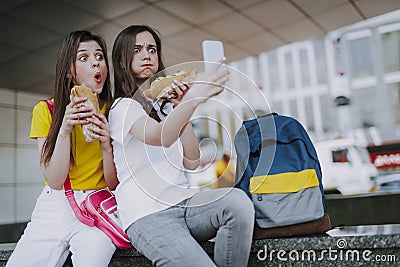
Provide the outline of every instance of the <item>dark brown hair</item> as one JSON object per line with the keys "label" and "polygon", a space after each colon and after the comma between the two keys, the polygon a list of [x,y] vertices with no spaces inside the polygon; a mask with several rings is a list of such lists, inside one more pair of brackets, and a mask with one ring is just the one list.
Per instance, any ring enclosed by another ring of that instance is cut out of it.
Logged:
{"label": "dark brown hair", "polygon": [[[107,54],[107,49],[105,41],[101,36],[92,34],[88,31],[75,31],[66,36],[60,47],[57,60],[56,67],[54,90],[54,112],[52,116],[52,121],[50,129],[42,150],[41,158],[41,162],[48,164],[53,154],[57,138],[64,116],[66,107],[70,102],[70,91],[74,85],[74,82],[76,75],[75,71],[76,55],[80,42],[96,41],[102,49],[108,72],[109,70],[109,66]],[[106,105],[106,112],[105,116],[107,117],[112,101],[112,98],[109,73],[108,73],[102,91],[99,96],[101,102]],[[75,162],[72,155],[75,153],[70,153],[72,162]],[[74,69],[74,73],[70,72]]]}
{"label": "dark brown hair", "polygon": [[147,31],[152,35],[156,43],[157,53],[159,63],[157,72],[161,71],[165,68],[164,66],[161,47],[161,37],[157,31],[146,25],[132,25],[121,31],[114,42],[112,54],[112,60],[114,71],[115,99],[121,97],[132,97],[140,103],[149,116],[158,121],[161,121],[151,102],[146,99],[140,91],[138,91],[137,79],[131,69],[131,63],[134,52],[136,36],[139,33]]}

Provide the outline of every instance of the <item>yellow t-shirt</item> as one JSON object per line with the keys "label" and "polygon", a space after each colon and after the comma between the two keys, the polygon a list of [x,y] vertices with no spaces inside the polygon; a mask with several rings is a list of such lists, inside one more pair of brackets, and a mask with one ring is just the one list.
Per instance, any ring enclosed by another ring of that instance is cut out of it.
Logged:
{"label": "yellow t-shirt", "polygon": [[[71,135],[71,149],[75,162],[70,164],[69,169],[69,174],[72,188],[76,190],[81,190],[98,189],[106,187],[106,182],[103,176],[102,153],[98,139],[90,143],[86,143],[81,126],[76,125]],[[52,119],[50,112],[47,105],[44,101],[42,101],[35,105],[33,110],[30,137],[35,139],[38,138],[43,138],[47,137],[50,127]],[[106,106],[104,105],[100,113],[105,114]],[[45,185],[47,183],[45,177]]]}

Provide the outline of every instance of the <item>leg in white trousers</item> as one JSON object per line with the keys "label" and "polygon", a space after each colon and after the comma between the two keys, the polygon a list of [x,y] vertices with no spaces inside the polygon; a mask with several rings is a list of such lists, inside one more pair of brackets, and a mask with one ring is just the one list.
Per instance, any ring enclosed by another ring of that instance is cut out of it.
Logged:
{"label": "leg in white trousers", "polygon": [[[18,243],[6,266],[9,267],[48,266],[50,267],[63,265],[70,251],[72,252],[72,259],[73,265],[78,267],[82,266],[87,267],[91,266],[95,267],[108,266],[115,249],[116,249],[111,240],[101,231],[95,227],[88,227],[77,220],[64,194],[64,190],[53,190],[46,186],[38,198],[31,220]],[[75,196],[79,204],[85,198],[88,192],[76,191]]]}

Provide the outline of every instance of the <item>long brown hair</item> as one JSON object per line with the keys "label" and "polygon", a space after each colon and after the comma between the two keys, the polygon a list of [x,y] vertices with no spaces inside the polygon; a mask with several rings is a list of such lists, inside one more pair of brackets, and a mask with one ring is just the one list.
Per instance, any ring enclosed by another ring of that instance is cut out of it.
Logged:
{"label": "long brown hair", "polygon": [[[44,143],[41,156],[41,163],[48,164],[53,154],[57,138],[64,116],[66,107],[70,102],[70,91],[74,84],[76,73],[71,73],[71,69],[75,71],[76,55],[80,42],[96,41],[103,51],[105,61],[108,71],[109,67],[106,44],[103,38],[99,35],[95,35],[88,31],[75,31],[66,36],[60,47],[57,60],[56,67],[54,90],[54,112],[52,116],[52,121],[48,135]],[[108,73],[102,91],[99,96],[101,102],[103,102],[106,106],[106,112],[105,116],[107,117],[112,101],[111,87],[109,71]],[[74,162],[73,153],[70,153],[72,162]]]}
{"label": "long brown hair", "polygon": [[151,102],[146,99],[140,91],[138,92],[137,80],[131,69],[131,63],[134,52],[136,36],[139,33],[147,31],[152,35],[156,43],[157,53],[159,63],[157,72],[164,70],[164,66],[161,45],[161,38],[158,32],[154,29],[146,25],[132,25],[121,31],[114,42],[112,54],[112,60],[114,71],[114,86],[115,91],[114,98],[125,97],[133,97],[141,104],[146,112],[155,120],[160,121],[159,117]]}

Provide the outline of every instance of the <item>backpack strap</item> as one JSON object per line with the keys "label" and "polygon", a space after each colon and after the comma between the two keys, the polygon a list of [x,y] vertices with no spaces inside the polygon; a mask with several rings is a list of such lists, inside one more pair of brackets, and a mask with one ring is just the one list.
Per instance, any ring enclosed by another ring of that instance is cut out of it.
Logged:
{"label": "backpack strap", "polygon": [[[74,192],[72,189],[70,179],[68,174],[64,183],[64,186],[65,194],[74,213],[78,220],[86,225],[93,227],[94,225],[94,219],[91,217],[87,216],[87,214],[82,211],[78,205],[74,196]],[[47,105],[51,115],[52,117],[54,110],[54,103],[49,99],[45,100],[43,100]]]}
{"label": "backpack strap", "polygon": [[52,117],[54,110],[54,103],[49,99],[45,99],[47,100],[43,100],[47,105],[51,115]]}

